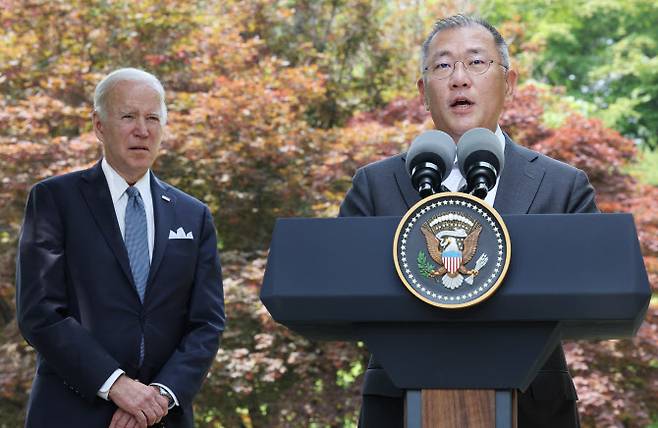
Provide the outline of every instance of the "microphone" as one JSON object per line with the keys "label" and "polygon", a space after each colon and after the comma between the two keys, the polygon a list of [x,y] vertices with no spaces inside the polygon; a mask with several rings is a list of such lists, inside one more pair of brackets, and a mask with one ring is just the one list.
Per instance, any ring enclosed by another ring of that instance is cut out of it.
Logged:
{"label": "microphone", "polygon": [[410,176],[414,187],[420,193],[421,199],[433,194],[440,190],[441,183],[449,174],[452,169],[454,162],[456,150],[456,146],[453,139],[446,132],[435,130],[430,130],[422,133],[414,139],[408,151],[405,164],[406,169]]}
{"label": "microphone", "polygon": [[494,133],[488,129],[482,128],[473,128],[464,133],[459,140],[457,147],[457,153],[459,169],[467,182],[467,192],[483,200],[489,192],[495,185],[497,176],[499,176],[504,166],[504,152],[498,139]]}

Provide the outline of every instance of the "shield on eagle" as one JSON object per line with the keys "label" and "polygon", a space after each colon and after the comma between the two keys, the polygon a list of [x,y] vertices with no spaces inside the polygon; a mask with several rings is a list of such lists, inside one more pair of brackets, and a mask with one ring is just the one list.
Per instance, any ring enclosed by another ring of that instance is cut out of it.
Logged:
{"label": "shield on eagle", "polygon": [[448,272],[452,274],[456,273],[461,265],[462,259],[462,255],[461,251],[455,250],[451,250],[442,252],[442,261]]}

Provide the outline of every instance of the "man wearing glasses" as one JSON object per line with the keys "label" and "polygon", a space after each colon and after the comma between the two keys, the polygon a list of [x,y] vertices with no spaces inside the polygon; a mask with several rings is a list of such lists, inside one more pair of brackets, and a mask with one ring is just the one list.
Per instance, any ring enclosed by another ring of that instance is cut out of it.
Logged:
{"label": "man wearing glasses", "polygon": [[[505,167],[485,200],[503,214],[572,213],[597,212],[593,190],[584,172],[518,145],[502,132],[498,124],[505,100],[513,96],[517,81],[517,72],[510,68],[508,48],[503,38],[495,28],[481,19],[459,15],[438,21],[422,46],[421,73],[417,86],[436,128],[447,133],[457,142],[464,132],[476,127],[483,127],[494,131],[505,153]],[[405,153],[360,168],[355,174],[352,186],[340,207],[340,216],[401,216],[420,199],[405,169]],[[562,347],[558,346],[525,392],[519,395],[518,414],[519,427],[579,427],[576,405],[576,392],[568,372]],[[394,385],[379,363],[372,357],[364,378],[362,406],[359,427],[403,427],[403,392]],[[466,182],[456,166],[442,184],[451,191],[458,191]]]}

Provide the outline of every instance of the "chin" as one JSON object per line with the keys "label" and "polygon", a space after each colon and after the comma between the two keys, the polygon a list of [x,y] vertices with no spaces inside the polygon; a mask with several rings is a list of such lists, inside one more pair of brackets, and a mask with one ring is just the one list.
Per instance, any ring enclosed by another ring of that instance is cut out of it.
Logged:
{"label": "chin", "polygon": [[478,127],[486,127],[478,123],[476,120],[463,121],[457,124],[452,124],[452,126],[436,127],[440,130],[443,130],[451,135],[455,135],[460,136],[464,134],[468,130]]}
{"label": "chin", "polygon": [[[478,127],[477,125],[472,125],[474,126],[466,126],[457,128],[453,128],[452,134],[450,135],[454,135],[458,138],[460,138],[464,133],[473,128]],[[455,143],[459,142],[456,139]]]}
{"label": "chin", "polygon": [[136,162],[129,164],[129,166],[130,170],[135,173],[139,173],[142,172],[142,173],[150,168],[151,162]]}

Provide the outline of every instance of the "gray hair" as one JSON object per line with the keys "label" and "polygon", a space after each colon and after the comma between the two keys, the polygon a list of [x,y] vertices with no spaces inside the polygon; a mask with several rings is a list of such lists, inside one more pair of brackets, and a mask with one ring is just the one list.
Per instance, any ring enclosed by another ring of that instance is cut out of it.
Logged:
{"label": "gray hair", "polygon": [[95,89],[93,102],[95,111],[99,114],[101,118],[105,119],[107,111],[107,99],[108,95],[117,83],[124,81],[137,82],[143,83],[149,86],[158,93],[160,100],[161,121],[164,126],[167,121],[167,108],[165,102],[165,92],[162,84],[153,74],[134,68],[121,68],[110,73],[101,80],[97,85]]}
{"label": "gray hair", "polygon": [[437,33],[446,29],[467,27],[475,25],[480,25],[490,32],[492,35],[501,58],[502,65],[509,69],[510,62],[508,46],[504,39],[497,29],[485,20],[481,18],[459,14],[453,16],[441,19],[436,22],[431,32],[422,45],[421,56],[421,74],[424,74],[426,61],[429,54],[429,46]]}

